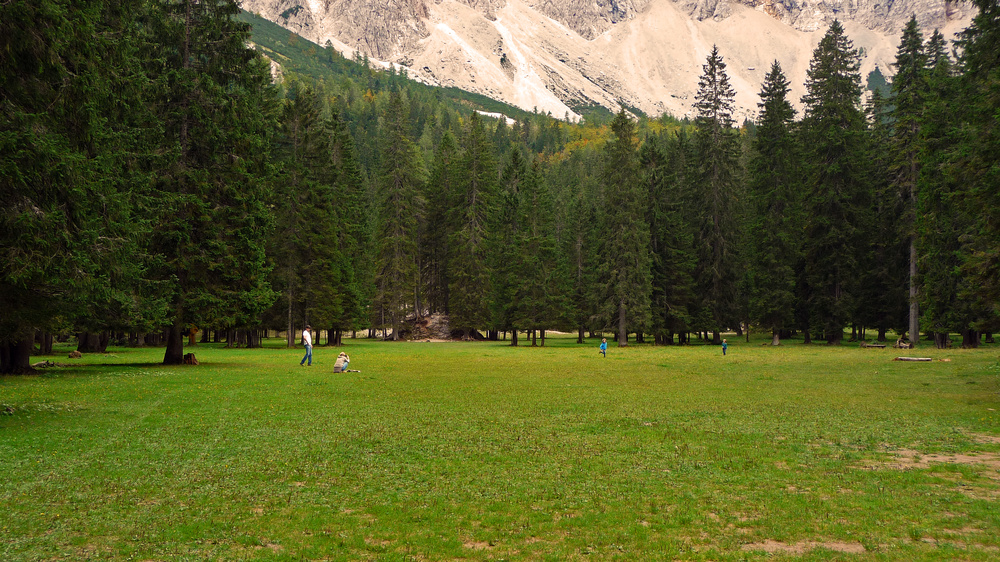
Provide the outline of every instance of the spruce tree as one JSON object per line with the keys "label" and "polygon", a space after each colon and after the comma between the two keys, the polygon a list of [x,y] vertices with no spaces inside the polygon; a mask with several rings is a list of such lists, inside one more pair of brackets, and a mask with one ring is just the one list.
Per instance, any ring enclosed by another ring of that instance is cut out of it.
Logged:
{"label": "spruce tree", "polygon": [[956,176],[951,159],[959,144],[952,125],[958,119],[960,110],[958,81],[954,76],[954,66],[948,56],[943,36],[935,30],[926,47],[929,69],[927,90],[921,122],[922,136],[915,230],[918,248],[919,293],[921,324],[931,334],[938,349],[948,346],[950,333],[968,330],[968,313],[961,297],[969,283],[968,277],[962,273],[963,239],[974,227],[969,210],[962,203],[964,187]]}
{"label": "spruce tree", "polygon": [[649,324],[651,283],[649,243],[649,227],[646,216],[646,193],[639,179],[638,149],[634,123],[622,107],[611,124],[612,137],[604,147],[601,177],[604,212],[601,260],[601,281],[603,288],[603,314],[609,324],[617,328],[619,347],[626,346],[629,327],[636,329]]}
{"label": "spruce tree", "polygon": [[0,276],[0,374],[28,371],[36,331],[52,331],[63,322],[95,316],[90,322],[124,324],[154,321],[160,309],[152,298],[148,309],[139,303],[142,254],[136,244],[146,228],[135,207],[142,194],[136,188],[146,182],[148,141],[156,136],[156,123],[149,118],[145,74],[141,66],[144,38],[135,32],[145,7],[93,1],[76,2],[45,0],[36,2],[8,2],[0,4],[0,100]]}
{"label": "spruce tree", "polygon": [[921,124],[927,88],[927,61],[922,38],[914,15],[904,29],[894,65],[896,73],[892,80],[891,95],[892,110],[891,115],[893,125],[891,146],[893,179],[893,185],[906,200],[902,222],[903,230],[898,234],[909,241],[909,315],[908,330],[911,343],[915,346],[919,341],[919,305],[917,281],[917,249],[915,228],[917,200],[917,190],[920,172],[920,156],[922,140]]}
{"label": "spruce tree", "polygon": [[339,279],[338,291],[343,304],[341,317],[333,317],[330,327],[333,344],[340,345],[343,332],[369,325],[369,314],[376,290],[375,277],[375,214],[369,193],[368,184],[360,167],[353,141],[339,112],[333,112],[327,122],[329,159],[335,171],[334,197],[339,225],[336,244],[345,263]]}
{"label": "spruce tree", "polygon": [[419,316],[417,298],[419,268],[417,260],[418,217],[424,212],[420,193],[425,174],[416,144],[411,140],[409,122],[402,97],[398,90],[392,90],[383,120],[381,163],[379,173],[380,227],[379,244],[378,301],[392,330],[392,339],[398,340],[402,321],[410,308]]}
{"label": "spruce tree", "polygon": [[449,220],[454,229],[450,234],[448,270],[449,276],[449,318],[452,329],[461,331],[467,336],[489,324],[489,234],[489,215],[497,197],[498,177],[491,141],[478,114],[472,113],[466,126],[462,153],[456,161],[455,184]]}
{"label": "spruce tree", "polygon": [[523,261],[519,269],[521,275],[519,292],[517,300],[524,326],[541,335],[542,346],[545,345],[545,328],[560,328],[573,325],[568,321],[571,315],[568,301],[569,289],[569,266],[558,246],[555,229],[555,211],[548,185],[541,176],[540,164],[537,158],[528,170],[522,183],[519,214],[522,218]]}
{"label": "spruce tree", "polygon": [[490,323],[492,330],[512,331],[511,346],[518,346],[518,330],[529,327],[523,311],[529,304],[525,302],[524,287],[527,283],[526,276],[537,265],[532,261],[523,230],[525,219],[523,214],[522,193],[528,170],[520,143],[516,143],[511,151],[500,177],[500,188],[491,218],[489,245],[491,290],[490,295]]}
{"label": "spruce tree", "polygon": [[787,96],[791,88],[779,64],[776,60],[765,79],[760,95],[761,101],[753,147],[750,181],[754,221],[751,227],[752,255],[750,262],[750,315],[753,323],[771,331],[773,345],[778,345],[781,332],[794,326],[795,282],[795,267],[799,259],[799,233],[803,223],[800,195],[797,188],[800,180],[799,161],[792,129],[795,112]]}
{"label": "spruce tree", "polygon": [[979,12],[961,38],[961,97],[957,100],[960,105],[958,122],[960,138],[950,160],[967,195],[965,199],[969,215],[976,217],[976,224],[967,237],[963,269],[970,276],[975,289],[963,296],[970,303],[980,302],[986,305],[980,318],[964,332],[963,345],[977,345],[979,340],[977,331],[997,326],[998,309],[996,303],[1000,301],[1000,218],[993,210],[1000,208],[1000,167],[996,165],[1000,144],[1000,126],[996,117],[1000,109],[1000,43],[1000,4],[995,0],[973,0]]}
{"label": "spruce tree", "polygon": [[426,222],[421,246],[424,286],[428,308],[433,312],[448,313],[449,303],[449,283],[450,279],[448,271],[450,248],[449,243],[451,233],[457,228],[456,218],[451,211],[457,179],[457,162],[459,154],[458,146],[454,136],[450,130],[445,130],[437,147],[431,167],[429,178],[425,184]]}
{"label": "spruce tree", "polygon": [[275,140],[274,156],[283,166],[277,179],[274,200],[277,218],[276,231],[269,251],[276,265],[272,275],[276,289],[284,293],[279,300],[287,309],[287,345],[293,347],[296,325],[312,324],[326,326],[344,314],[343,275],[351,273],[338,243],[338,232],[342,227],[333,191],[337,175],[328,153],[330,133],[324,119],[321,97],[300,82],[289,81],[283,107],[279,132]]}
{"label": "spruce tree", "polygon": [[803,99],[805,114],[801,125],[799,141],[804,150],[807,225],[803,242],[805,280],[808,285],[810,329],[819,328],[829,343],[841,341],[844,329],[855,311],[859,252],[863,251],[864,182],[867,171],[865,157],[865,121],[860,106],[861,92],[858,55],[839,21],[834,21],[815,50],[808,71],[807,92]]}
{"label": "spruce tree", "polygon": [[900,334],[906,333],[909,318],[908,289],[905,280],[908,276],[911,241],[907,232],[912,226],[908,217],[910,202],[908,193],[903,192],[893,180],[898,177],[893,172],[897,154],[886,148],[893,145],[893,124],[887,106],[891,101],[883,98],[879,90],[875,90],[867,106],[869,141],[867,152],[868,172],[867,188],[871,190],[872,197],[866,217],[868,224],[863,228],[869,251],[859,254],[858,270],[859,288],[857,298],[857,308],[854,318],[859,337],[865,337],[865,328],[874,327],[878,330],[877,341],[885,341],[887,331],[891,329]]}
{"label": "spruce tree", "polygon": [[741,236],[735,207],[739,199],[743,177],[740,160],[740,140],[733,121],[734,99],[735,93],[730,84],[725,65],[717,47],[713,48],[703,69],[695,104],[697,110],[695,144],[697,156],[697,222],[698,268],[696,278],[703,295],[703,307],[708,313],[714,343],[721,344],[721,329],[736,324],[738,320],[736,312],[738,265],[736,242]]}
{"label": "spruce tree", "polygon": [[163,2],[164,16],[154,19],[157,53],[148,63],[158,87],[154,108],[163,124],[162,158],[156,165],[150,212],[156,219],[148,247],[155,257],[148,270],[168,302],[168,338],[164,364],[180,364],[183,359],[183,336],[190,326],[245,326],[257,323],[258,314],[273,302],[275,296],[267,282],[268,267],[263,246],[274,219],[267,205],[271,189],[269,156],[271,135],[276,128],[277,106],[268,63],[247,46],[250,27],[233,19],[240,7],[232,0],[185,0]]}

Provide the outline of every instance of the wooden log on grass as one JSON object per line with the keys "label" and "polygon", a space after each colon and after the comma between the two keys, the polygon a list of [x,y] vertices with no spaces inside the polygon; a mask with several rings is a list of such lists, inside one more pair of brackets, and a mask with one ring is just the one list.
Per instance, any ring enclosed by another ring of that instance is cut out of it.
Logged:
{"label": "wooden log on grass", "polygon": [[896,357],[893,361],[908,361],[927,362],[932,361],[932,358],[918,357]]}

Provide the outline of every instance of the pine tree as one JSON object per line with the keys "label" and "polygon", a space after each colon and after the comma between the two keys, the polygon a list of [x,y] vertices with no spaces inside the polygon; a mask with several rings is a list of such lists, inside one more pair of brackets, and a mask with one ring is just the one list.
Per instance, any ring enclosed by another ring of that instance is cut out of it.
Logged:
{"label": "pine tree", "polygon": [[919,305],[917,281],[917,251],[915,227],[917,199],[917,189],[920,172],[920,155],[922,139],[921,124],[927,87],[927,61],[922,38],[914,15],[904,29],[894,65],[896,73],[892,80],[892,110],[891,115],[893,123],[891,151],[894,161],[892,166],[894,186],[907,201],[904,211],[904,230],[899,234],[909,241],[909,333],[911,344],[916,345],[919,341]]}
{"label": "pine tree", "polygon": [[321,97],[306,86],[291,80],[287,86],[279,132],[275,140],[275,158],[282,163],[282,171],[276,182],[275,205],[278,225],[269,252],[275,261],[275,268],[272,274],[276,287],[284,293],[279,302],[287,308],[287,346],[294,346],[295,320],[301,315],[299,326],[309,323],[325,326],[344,315],[343,277],[350,274],[350,268],[338,243],[338,231],[343,227],[338,213],[334,191],[337,174],[328,153],[331,132],[324,121]]}
{"label": "pine tree", "polygon": [[598,277],[600,256],[599,251],[601,236],[600,187],[593,169],[597,167],[598,155],[592,150],[581,150],[570,154],[567,159],[554,163],[549,169],[546,180],[552,185],[558,199],[563,203],[558,209],[557,228],[561,235],[558,243],[566,261],[568,285],[567,293],[570,297],[568,315],[570,324],[578,330],[578,343],[584,343],[585,331],[596,329],[600,299]]}
{"label": "pine tree", "polygon": [[448,263],[449,283],[449,316],[452,329],[462,331],[467,335],[489,324],[489,277],[488,232],[490,211],[495,202],[498,189],[498,176],[491,143],[479,115],[473,112],[466,127],[462,153],[456,162],[454,198],[450,207],[451,217],[449,221],[455,229],[450,233],[449,244],[450,255]]}
{"label": "pine tree", "polygon": [[391,325],[393,339],[399,339],[401,323],[410,307],[419,316],[420,312],[417,300],[419,266],[417,260],[418,217],[424,212],[420,194],[425,172],[416,146],[409,136],[410,127],[401,94],[395,89],[391,94],[384,118],[379,187],[381,204],[379,245],[378,300]]}
{"label": "pine tree", "polygon": [[148,118],[145,94],[146,79],[141,67],[143,41],[134,29],[144,7],[91,1],[45,1],[0,3],[0,112],[0,307],[0,373],[30,371],[29,359],[36,331],[52,331],[58,323],[95,314],[101,323],[140,323],[139,314],[151,319],[158,307],[131,304],[138,301],[141,253],[135,243],[146,228],[135,210],[135,200],[142,196],[133,189],[145,181],[144,155],[157,127]]}
{"label": "pine tree", "polygon": [[649,242],[649,226],[646,219],[646,194],[639,180],[638,146],[635,136],[635,124],[622,107],[611,124],[612,137],[605,146],[601,176],[604,198],[603,244],[601,254],[601,274],[603,290],[603,315],[618,329],[618,347],[626,346],[629,326],[635,329],[649,325],[651,281]]}
{"label": "pine tree", "polygon": [[887,331],[891,329],[901,334],[907,331],[908,315],[908,291],[904,280],[908,277],[910,241],[907,231],[909,197],[893,181],[893,168],[897,154],[885,148],[893,145],[893,125],[887,106],[892,100],[885,100],[879,91],[874,91],[866,109],[870,141],[866,159],[869,170],[867,184],[873,195],[866,217],[868,221],[863,230],[870,251],[859,254],[857,308],[854,318],[860,337],[865,337],[865,328],[875,326],[878,331],[878,341],[885,341]]}
{"label": "pine tree", "polygon": [[445,130],[435,153],[424,197],[427,203],[427,216],[421,248],[425,291],[428,308],[433,312],[448,312],[449,298],[448,290],[450,278],[448,272],[450,249],[449,242],[451,233],[457,228],[451,208],[457,181],[457,161],[459,154],[457,143],[450,130]]}
{"label": "pine tree", "polygon": [[518,309],[522,314],[523,321],[522,325],[541,335],[541,345],[545,345],[545,329],[571,326],[569,319],[571,314],[568,300],[569,290],[569,266],[558,247],[555,230],[555,211],[548,185],[541,176],[539,162],[537,158],[526,172],[521,191],[519,215],[522,219],[524,257],[520,268],[520,290],[517,298]]}
{"label": "pine tree", "polygon": [[771,331],[773,345],[778,345],[781,332],[794,326],[795,281],[795,267],[800,254],[798,234],[802,227],[801,199],[797,190],[800,178],[799,162],[792,130],[795,111],[787,97],[790,90],[788,82],[776,60],[765,79],[760,95],[760,112],[753,144],[754,155],[750,177],[754,222],[751,228],[752,252],[750,271],[751,286],[750,307],[751,320],[756,324]]}
{"label": "pine tree", "polygon": [[249,27],[232,19],[240,9],[234,1],[216,0],[163,2],[164,16],[155,19],[158,50],[149,67],[159,89],[154,107],[163,123],[163,158],[157,165],[150,212],[157,218],[149,244],[155,258],[149,269],[169,303],[169,328],[164,364],[180,364],[183,359],[183,334],[191,325],[244,326],[256,323],[259,313],[272,303],[275,296],[267,282],[268,267],[263,244],[273,221],[267,205],[270,193],[270,136],[276,128],[277,107],[268,64],[248,47]]}
{"label": "pine tree", "polygon": [[742,172],[740,161],[740,143],[737,131],[733,128],[734,91],[730,85],[725,64],[715,46],[704,65],[695,106],[698,113],[696,120],[695,150],[698,155],[697,183],[698,217],[697,221],[698,269],[696,279],[703,292],[704,307],[709,314],[714,343],[721,344],[721,329],[736,324],[737,278],[738,261],[736,251],[736,241],[740,239],[740,235],[735,206],[741,196]]}
{"label": "pine tree", "polygon": [[928,85],[921,122],[922,138],[917,195],[916,229],[920,293],[921,326],[932,334],[937,348],[945,348],[949,342],[949,332],[963,332],[968,329],[969,313],[960,296],[970,282],[962,272],[962,239],[974,228],[973,219],[961,202],[964,198],[963,187],[956,176],[950,156],[957,148],[957,139],[951,125],[958,119],[959,91],[952,62],[948,57],[943,36],[935,30],[926,46],[929,70]]}
{"label": "pine tree", "polygon": [[984,303],[981,316],[964,332],[963,345],[969,346],[978,345],[978,330],[997,327],[998,310],[996,304],[1000,299],[1000,219],[995,212],[985,211],[1000,208],[1000,168],[996,164],[996,156],[1000,148],[1000,126],[996,118],[1000,107],[1000,71],[1000,4],[995,0],[973,0],[979,11],[968,29],[963,33],[960,44],[962,50],[960,87],[959,138],[957,149],[951,157],[955,172],[967,194],[965,201],[970,216],[976,217],[976,226],[969,232],[963,269],[970,277],[975,290],[965,293],[964,300],[971,303]]}
{"label": "pine tree", "polygon": [[375,214],[364,175],[359,165],[353,141],[340,114],[334,111],[325,125],[329,133],[329,159],[336,172],[334,196],[339,224],[337,246],[345,262],[337,286],[343,306],[341,317],[333,317],[330,328],[334,345],[341,345],[341,333],[368,325],[370,308],[375,296]]}
{"label": "pine tree", "polygon": [[799,141],[804,150],[807,224],[803,244],[805,260],[805,278],[808,285],[810,329],[819,328],[829,343],[841,341],[844,329],[855,311],[859,254],[863,241],[864,180],[866,172],[865,151],[865,122],[860,106],[859,57],[838,20],[834,22],[815,49],[808,73],[807,92],[803,99],[805,110]]}
{"label": "pine tree", "polygon": [[491,288],[490,297],[490,324],[493,330],[512,331],[511,346],[518,346],[517,330],[529,327],[524,311],[531,306],[525,300],[526,277],[537,264],[532,261],[525,234],[522,230],[526,218],[523,213],[522,192],[528,171],[527,164],[521,150],[521,145],[517,144],[513,148],[501,174],[499,191],[490,222],[491,235],[489,239],[491,264],[490,269]]}

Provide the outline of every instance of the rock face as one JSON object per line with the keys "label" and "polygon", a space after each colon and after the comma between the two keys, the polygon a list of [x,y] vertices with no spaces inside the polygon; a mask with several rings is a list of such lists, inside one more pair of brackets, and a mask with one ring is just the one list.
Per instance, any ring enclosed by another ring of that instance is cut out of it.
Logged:
{"label": "rock face", "polygon": [[966,27],[974,14],[971,4],[941,0],[573,0],[244,0],[243,7],[322,45],[329,42],[348,57],[360,52],[374,61],[406,66],[409,76],[435,85],[454,86],[493,97],[523,108],[574,118],[574,107],[598,104],[616,111],[620,102],[653,115],[669,112],[679,117],[691,114],[701,68],[713,45],[718,45],[737,95],[737,119],[756,115],[760,86],[773,61],[778,61],[792,85],[792,100],[801,98],[811,53],[831,21],[839,18],[856,47],[863,53],[862,71],[864,75],[877,67],[890,76],[901,31],[913,13],[927,36],[937,27],[949,38]]}

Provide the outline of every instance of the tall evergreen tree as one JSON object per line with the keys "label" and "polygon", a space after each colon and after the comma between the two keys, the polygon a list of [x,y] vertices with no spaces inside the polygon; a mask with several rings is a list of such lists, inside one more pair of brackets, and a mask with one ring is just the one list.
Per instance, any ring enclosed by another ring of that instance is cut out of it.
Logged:
{"label": "tall evergreen tree", "polygon": [[343,332],[368,325],[370,308],[375,296],[375,212],[369,194],[368,184],[360,167],[353,141],[339,112],[333,112],[327,122],[326,127],[329,132],[329,158],[336,173],[334,196],[339,224],[336,244],[346,263],[337,278],[340,284],[337,288],[343,305],[341,316],[333,318],[330,327],[332,343],[340,345]]}
{"label": "tall evergreen tree", "polygon": [[488,243],[489,215],[497,197],[498,185],[498,175],[493,153],[493,146],[478,114],[472,113],[466,127],[462,152],[457,160],[456,181],[449,222],[455,227],[450,234],[448,270],[449,274],[449,318],[452,329],[463,331],[467,335],[489,324],[489,248]]}
{"label": "tall evergreen tree", "polygon": [[[545,329],[570,326],[569,287],[569,266],[559,249],[555,231],[555,211],[548,185],[541,176],[539,161],[535,160],[526,172],[521,191],[519,216],[523,217],[522,236],[524,252],[523,262],[520,267],[521,276],[520,289],[517,300],[524,326],[532,330],[534,335],[541,334],[542,345],[545,344]],[[532,346],[537,342],[533,339]]]}
{"label": "tall evergreen tree", "polygon": [[186,0],[163,2],[164,16],[155,20],[158,55],[149,62],[159,88],[154,107],[163,123],[162,154],[150,196],[157,219],[149,243],[155,258],[150,269],[169,303],[169,332],[164,364],[180,364],[183,359],[183,335],[191,325],[240,326],[255,324],[259,313],[273,302],[275,296],[267,282],[269,267],[265,259],[264,242],[273,221],[267,205],[270,189],[269,140],[276,127],[277,108],[268,63],[249,47],[249,26],[232,19],[240,7],[232,0]]}
{"label": "tall evergreen tree", "polygon": [[841,341],[844,329],[855,311],[859,251],[863,251],[862,214],[866,205],[864,183],[866,173],[865,150],[865,121],[860,105],[861,92],[858,55],[839,21],[834,21],[814,52],[807,75],[807,92],[803,99],[805,114],[801,126],[800,144],[804,148],[806,203],[806,212],[809,217],[804,240],[805,278],[808,285],[810,329],[819,328],[829,343]]}
{"label": "tall evergreen tree", "polygon": [[511,151],[502,172],[497,200],[490,218],[490,275],[491,281],[490,304],[490,323],[492,330],[512,331],[511,346],[518,346],[518,330],[528,327],[522,312],[524,306],[523,291],[526,276],[537,264],[533,263],[526,244],[526,237],[523,231],[525,219],[523,214],[522,193],[528,172],[527,163],[518,142]]}
{"label": "tall evergreen tree", "polygon": [[740,235],[735,206],[739,198],[743,177],[740,161],[740,143],[733,119],[735,93],[729,81],[725,65],[717,47],[713,47],[705,65],[699,83],[695,106],[698,113],[696,119],[695,149],[698,155],[697,182],[698,217],[697,221],[698,267],[696,278],[704,299],[704,307],[709,313],[714,343],[721,344],[721,329],[736,324],[737,278],[738,265],[736,243]]}
{"label": "tall evergreen tree", "polygon": [[[951,159],[961,183],[969,194],[965,199],[970,215],[977,217],[977,224],[968,237],[964,269],[972,278],[976,292],[964,295],[967,301],[981,300],[987,308],[970,332],[996,326],[996,319],[1000,311],[1000,245],[1000,219],[995,212],[984,211],[1000,208],[1000,166],[996,165],[996,156],[1000,148],[1000,126],[996,117],[1000,108],[1000,22],[1000,4],[995,0],[973,0],[979,12],[961,38],[961,85],[959,144]],[[978,344],[978,334],[966,333],[964,345]]]}
{"label": "tall evergreen tree", "polygon": [[31,370],[29,359],[36,331],[53,331],[63,319],[81,318],[99,312],[101,322],[139,322],[140,311],[153,316],[159,311],[153,302],[145,312],[130,306],[140,272],[141,254],[134,243],[146,228],[135,211],[136,187],[144,183],[146,142],[155,135],[156,124],[149,119],[145,101],[146,80],[140,64],[144,40],[134,31],[144,6],[90,1],[75,2],[48,0],[33,2],[7,2],[0,5],[0,99],[0,263],[0,370],[0,374]]}
{"label": "tall evergreen tree", "polygon": [[636,329],[649,325],[651,284],[649,241],[649,227],[646,216],[646,193],[639,179],[638,143],[635,134],[635,124],[622,107],[611,124],[612,137],[605,145],[601,178],[604,194],[603,244],[601,258],[604,316],[617,330],[619,347],[626,346],[629,327]]}
{"label": "tall evergreen tree", "polygon": [[866,161],[868,162],[867,187],[872,193],[871,202],[865,216],[867,223],[864,227],[864,239],[868,241],[869,251],[859,254],[857,306],[854,317],[856,329],[860,331],[859,337],[864,337],[867,327],[877,327],[879,341],[885,341],[887,331],[891,329],[900,334],[906,332],[909,318],[908,289],[904,280],[908,277],[911,240],[907,233],[909,196],[892,181],[896,154],[887,148],[893,145],[893,122],[888,116],[887,101],[877,89],[869,101],[867,109],[869,138]]}
{"label": "tall evergreen tree", "polygon": [[948,56],[943,36],[935,30],[928,42],[926,50],[930,69],[921,125],[923,133],[920,158],[921,172],[918,178],[916,223],[921,323],[933,336],[936,348],[948,346],[950,332],[968,332],[971,310],[959,295],[967,292],[969,277],[962,272],[963,254],[963,240],[974,227],[969,211],[961,202],[965,195],[951,158],[956,151],[958,138],[952,125],[959,117],[960,107],[958,82],[954,75],[954,66]]}
{"label": "tall evergreen tree", "polygon": [[914,15],[904,29],[894,65],[896,73],[892,80],[892,129],[893,184],[907,202],[903,221],[905,226],[900,235],[909,241],[909,316],[908,329],[911,343],[915,345],[919,342],[919,305],[917,281],[917,249],[915,228],[917,200],[917,189],[920,172],[920,156],[922,139],[921,128],[922,114],[924,110],[927,87],[927,60],[922,37]]}
{"label": "tall evergreen tree", "polygon": [[449,293],[449,278],[448,269],[450,250],[450,234],[458,227],[451,209],[457,187],[457,161],[460,153],[454,136],[449,130],[445,130],[435,153],[424,197],[427,204],[426,225],[423,231],[423,241],[421,245],[424,284],[427,304],[430,311],[448,313]]}
{"label": "tall evergreen tree", "polygon": [[276,182],[275,205],[278,226],[269,251],[276,263],[272,278],[284,297],[279,300],[287,309],[287,345],[293,347],[296,327],[310,323],[325,327],[344,313],[341,275],[349,268],[338,244],[337,233],[340,223],[334,199],[334,184],[337,175],[328,154],[330,132],[324,122],[321,98],[308,87],[290,80],[284,102],[279,133],[275,140],[275,158],[283,164]]}
{"label": "tall evergreen tree", "polygon": [[790,90],[788,81],[776,60],[765,79],[760,95],[760,112],[753,145],[754,153],[751,165],[750,182],[754,212],[750,236],[752,240],[750,314],[753,322],[772,331],[772,345],[778,345],[781,332],[794,326],[795,285],[796,281],[795,268],[800,252],[798,235],[803,223],[800,194],[797,190],[800,178],[798,154],[792,132],[795,111],[787,97]]}
{"label": "tall evergreen tree", "polygon": [[409,309],[419,316],[418,289],[417,235],[418,218],[422,213],[421,185],[425,174],[416,144],[410,138],[408,116],[399,90],[392,90],[384,118],[379,190],[381,203],[379,271],[377,281],[379,292],[378,299],[392,330],[392,339],[398,339],[402,321]]}

